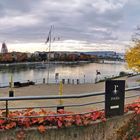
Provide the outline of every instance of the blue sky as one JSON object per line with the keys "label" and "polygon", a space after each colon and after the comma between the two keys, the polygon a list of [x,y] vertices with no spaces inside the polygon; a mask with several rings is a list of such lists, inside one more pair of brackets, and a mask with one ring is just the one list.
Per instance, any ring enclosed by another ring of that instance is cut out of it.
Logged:
{"label": "blue sky", "polygon": [[23,0],[2,0],[0,3],[0,42],[5,41],[10,51],[29,51],[33,52],[39,50],[44,51],[48,50],[48,45],[44,44],[48,34],[50,26],[53,25],[54,27],[53,33],[53,37],[60,37],[60,41],[55,41],[52,45],[51,50],[62,51],[89,51],[108,50],[112,50],[120,52],[124,52],[128,47],[130,43],[132,34],[134,33],[137,26],[140,25],[140,0]]}

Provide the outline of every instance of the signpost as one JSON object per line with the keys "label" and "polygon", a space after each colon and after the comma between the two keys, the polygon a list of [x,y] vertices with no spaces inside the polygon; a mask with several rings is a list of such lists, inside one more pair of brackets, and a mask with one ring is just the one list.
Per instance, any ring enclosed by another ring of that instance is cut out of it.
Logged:
{"label": "signpost", "polygon": [[123,115],[124,113],[124,106],[125,90],[125,80],[108,80],[106,81],[105,90],[105,115],[106,117],[110,117],[119,115]]}

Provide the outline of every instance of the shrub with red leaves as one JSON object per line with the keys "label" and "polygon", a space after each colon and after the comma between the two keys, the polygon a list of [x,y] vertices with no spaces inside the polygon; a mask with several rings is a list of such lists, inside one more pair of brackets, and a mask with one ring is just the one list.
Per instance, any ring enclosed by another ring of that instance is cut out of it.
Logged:
{"label": "shrub with red leaves", "polygon": [[125,139],[130,140],[140,140],[140,98],[132,104],[127,105],[127,107],[126,107],[128,110],[135,111],[135,114],[130,123],[128,129],[127,134],[127,138]]}
{"label": "shrub with red leaves", "polygon": [[[5,112],[1,111],[0,112],[0,129],[6,130],[8,129],[17,128],[15,127],[23,128],[34,127],[38,127],[38,129],[41,133],[46,132],[47,128],[47,126],[57,126],[58,128],[65,127],[69,127],[73,125],[81,126],[83,125],[87,125],[98,119],[104,122],[106,121],[105,114],[104,116],[104,111],[92,111],[89,113],[85,114],[81,114],[77,115],[72,112],[69,112],[61,109],[56,112],[48,111],[45,109],[40,109],[39,111],[35,111],[35,110],[30,108],[30,109],[23,110],[19,111],[9,111],[8,118],[9,119],[3,119],[5,115],[4,116]],[[135,111],[136,115],[140,115],[140,99],[138,100],[132,104],[127,105],[125,108],[125,112],[126,112],[130,111],[128,110]],[[137,129],[139,133],[140,122],[138,122]],[[138,137],[137,135],[136,139]],[[66,114],[68,115],[63,115]]]}

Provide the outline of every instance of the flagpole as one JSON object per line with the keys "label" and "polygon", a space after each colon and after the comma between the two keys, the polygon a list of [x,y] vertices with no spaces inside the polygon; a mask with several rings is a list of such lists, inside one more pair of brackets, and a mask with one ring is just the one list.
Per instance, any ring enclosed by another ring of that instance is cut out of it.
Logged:
{"label": "flagpole", "polygon": [[50,62],[50,55],[51,45],[51,41],[52,37],[51,39],[52,30],[52,26],[51,26],[48,37],[49,37],[49,45],[48,58],[48,67],[47,80],[47,84],[49,84],[49,76]]}

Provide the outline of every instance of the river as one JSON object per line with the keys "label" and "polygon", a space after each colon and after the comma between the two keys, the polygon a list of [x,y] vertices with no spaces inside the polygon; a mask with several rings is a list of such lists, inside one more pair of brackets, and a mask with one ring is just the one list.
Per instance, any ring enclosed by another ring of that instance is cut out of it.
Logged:
{"label": "river", "polygon": [[[13,68],[1,69],[0,72],[0,86],[5,86],[9,84],[11,74],[13,77],[13,81],[16,82],[16,81],[27,82],[27,80],[35,81],[37,83],[41,83],[43,82],[43,78],[45,78],[46,82],[48,79],[49,83],[53,83],[58,82],[63,79],[67,79],[65,80],[66,82],[68,78],[69,79],[72,81],[73,78],[76,82],[76,78],[80,80],[80,83],[93,83],[95,82],[96,74],[96,70],[97,70],[102,74],[98,75],[98,79],[102,79],[104,77],[118,76],[121,71],[129,72],[128,71],[125,64],[126,63],[118,62],[120,63],[109,62],[105,63],[89,63],[71,64],[51,64],[48,66],[47,64],[42,66],[40,65],[35,66],[37,67],[30,68],[29,67],[23,68],[25,67],[18,69],[20,68]],[[57,72],[58,74],[58,81],[55,80],[55,76]],[[48,69],[49,71],[49,80],[48,77]]]}

